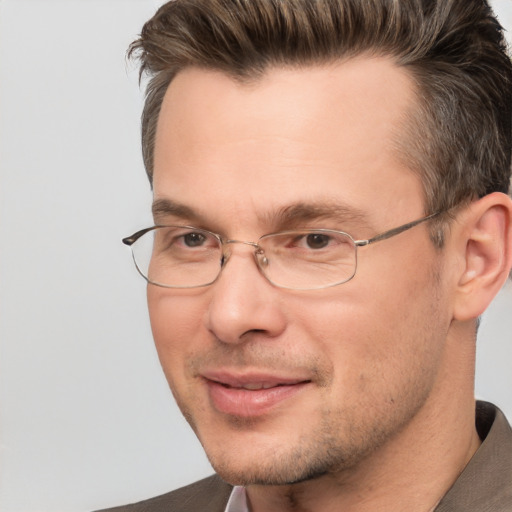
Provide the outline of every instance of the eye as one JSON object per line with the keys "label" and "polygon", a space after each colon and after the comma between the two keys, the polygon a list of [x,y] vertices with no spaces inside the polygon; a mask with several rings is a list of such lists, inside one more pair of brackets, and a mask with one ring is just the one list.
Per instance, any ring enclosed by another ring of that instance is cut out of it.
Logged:
{"label": "eye", "polygon": [[200,233],[196,232],[191,232],[182,236],[184,245],[188,247],[198,247],[204,244],[206,240],[206,236]]}
{"label": "eye", "polygon": [[194,229],[186,227],[170,227],[158,229],[159,243],[160,250],[195,252],[215,249],[219,246],[219,242],[214,235],[200,229]]}
{"label": "eye", "polygon": [[327,247],[331,241],[331,237],[329,235],[318,233],[313,233],[306,236],[305,242],[308,248],[313,249],[321,249]]}
{"label": "eye", "polygon": [[319,258],[339,256],[341,252],[350,251],[353,249],[352,239],[344,233],[325,229],[318,230],[290,231],[269,235],[261,238],[260,242],[266,254],[281,254],[288,253],[287,257],[306,258]]}

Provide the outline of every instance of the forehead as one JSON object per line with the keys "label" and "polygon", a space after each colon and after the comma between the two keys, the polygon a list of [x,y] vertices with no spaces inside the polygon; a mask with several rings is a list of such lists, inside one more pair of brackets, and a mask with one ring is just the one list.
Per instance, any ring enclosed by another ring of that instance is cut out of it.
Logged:
{"label": "forehead", "polygon": [[401,162],[394,148],[406,115],[414,105],[414,88],[408,74],[387,58],[358,58],[335,64],[297,68],[271,68],[258,80],[248,83],[237,82],[223,73],[191,68],[179,73],[167,90],[159,117],[155,148],[154,188],[155,198],[168,197],[195,208],[230,209],[230,215],[242,216],[248,213],[249,205],[258,203],[259,207],[284,207],[291,203],[323,200],[342,203],[360,209],[365,202],[381,208],[392,205],[396,197],[419,192],[418,180]]}

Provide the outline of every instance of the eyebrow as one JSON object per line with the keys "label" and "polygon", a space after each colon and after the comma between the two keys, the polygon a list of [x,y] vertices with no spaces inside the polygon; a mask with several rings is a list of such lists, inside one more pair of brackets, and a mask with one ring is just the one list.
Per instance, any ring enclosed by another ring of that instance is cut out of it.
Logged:
{"label": "eyebrow", "polygon": [[[342,228],[347,225],[368,226],[369,222],[367,214],[358,208],[335,201],[324,200],[310,202],[300,201],[263,214],[257,214],[260,222],[265,226],[272,226],[272,230],[277,231],[302,227],[307,223],[315,221],[328,220],[336,223],[336,228]],[[155,223],[163,222],[166,217],[173,217],[189,223],[198,225],[197,227],[211,224],[212,220],[188,206],[168,198],[160,198],[153,201],[152,211]]]}
{"label": "eyebrow", "polygon": [[155,222],[162,218],[170,216],[176,217],[182,219],[186,219],[192,222],[200,220],[201,216],[191,208],[185,205],[166,198],[155,199],[152,205],[152,214]]}
{"label": "eyebrow", "polygon": [[275,212],[268,214],[264,216],[266,221],[275,226],[276,229],[286,229],[302,227],[307,223],[320,220],[327,220],[336,222],[340,228],[342,224],[347,225],[364,225],[368,224],[368,216],[361,210],[352,206],[347,205],[332,201],[324,201],[320,202],[297,202],[279,209]]}

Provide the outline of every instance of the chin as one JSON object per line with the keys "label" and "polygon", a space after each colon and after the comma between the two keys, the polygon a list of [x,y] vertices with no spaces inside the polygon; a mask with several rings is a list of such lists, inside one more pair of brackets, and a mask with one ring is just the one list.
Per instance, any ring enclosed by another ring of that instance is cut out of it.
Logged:
{"label": "chin", "polygon": [[212,466],[219,475],[227,482],[233,485],[269,485],[278,486],[295,484],[320,478],[330,473],[342,471],[351,465],[339,446],[334,446],[330,443],[307,447],[301,442],[296,446],[285,449],[277,447],[259,450],[253,446],[246,450],[226,446],[230,443],[226,443],[224,450],[214,453],[205,448],[207,455]]}

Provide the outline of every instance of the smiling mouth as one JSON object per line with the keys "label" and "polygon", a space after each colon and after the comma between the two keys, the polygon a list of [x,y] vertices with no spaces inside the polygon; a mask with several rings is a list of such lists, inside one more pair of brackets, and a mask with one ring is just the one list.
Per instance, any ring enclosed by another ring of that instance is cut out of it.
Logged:
{"label": "smiling mouth", "polygon": [[253,391],[266,390],[279,387],[296,385],[309,382],[311,381],[298,381],[294,383],[248,383],[237,385],[232,385],[217,381],[217,383],[226,388],[231,389],[241,389],[249,391]]}
{"label": "smiling mouth", "polygon": [[309,380],[267,379],[244,379],[228,377],[220,378],[205,378],[210,400],[215,410],[225,414],[241,417],[254,417],[269,413],[280,405],[284,405],[313,382]]}

